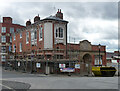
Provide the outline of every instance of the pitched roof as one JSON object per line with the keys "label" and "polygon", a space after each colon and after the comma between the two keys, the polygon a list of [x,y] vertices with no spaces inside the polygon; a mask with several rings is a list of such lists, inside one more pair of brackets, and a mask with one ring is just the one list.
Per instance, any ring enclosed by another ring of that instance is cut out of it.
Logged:
{"label": "pitched roof", "polygon": [[55,16],[54,16],[50,15],[52,16],[47,17],[41,20],[54,20],[58,21],[67,22],[68,24],[68,21],[61,19]]}

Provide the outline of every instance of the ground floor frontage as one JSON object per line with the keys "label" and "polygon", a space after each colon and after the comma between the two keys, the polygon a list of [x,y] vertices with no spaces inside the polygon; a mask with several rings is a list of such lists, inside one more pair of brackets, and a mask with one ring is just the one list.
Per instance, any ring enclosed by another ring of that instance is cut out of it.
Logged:
{"label": "ground floor frontage", "polygon": [[91,69],[92,71],[91,67],[91,63],[80,62],[79,60],[56,60],[58,61],[50,60],[42,60],[38,61],[34,60],[30,61],[29,59],[29,61],[23,60],[14,60],[12,61],[7,61],[4,65],[5,68],[7,69],[19,71],[32,73],[43,74],[47,74],[45,75],[52,74],[66,74],[70,75],[74,74],[79,75],[90,75],[92,74]]}

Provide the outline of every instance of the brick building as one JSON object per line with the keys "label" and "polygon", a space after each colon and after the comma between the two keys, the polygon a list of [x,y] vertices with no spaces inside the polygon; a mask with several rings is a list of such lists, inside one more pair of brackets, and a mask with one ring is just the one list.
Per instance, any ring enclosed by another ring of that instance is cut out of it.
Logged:
{"label": "brick building", "polygon": [[[18,68],[20,69],[28,67],[27,68],[28,71],[33,70],[34,70],[41,73],[60,73],[60,68],[59,70],[60,64],[65,64],[66,67],[64,68],[72,67],[70,68],[75,68],[75,64],[80,64],[81,68],[85,66],[80,63],[86,63],[84,59],[83,59],[85,56],[91,59],[89,64],[93,66],[95,65],[99,65],[99,64],[105,66],[106,64],[106,48],[105,46],[101,46],[100,51],[100,62],[98,63],[99,56],[99,49],[98,45],[92,45],[89,41],[85,40],[80,42],[79,44],[75,44],[67,43],[67,27],[68,21],[64,20],[63,19],[63,14],[60,9],[55,16],[50,16],[44,19],[40,19],[39,15],[34,18],[34,23],[32,24],[30,20],[26,22],[26,27],[17,32],[12,35],[12,40],[13,40],[12,44],[12,48],[15,55],[15,61],[17,61],[17,64],[20,60],[20,64],[23,66]],[[40,63],[40,68],[36,68],[36,63]]]}
{"label": "brick building", "polygon": [[13,24],[12,22],[12,18],[10,17],[3,17],[3,21],[4,22],[0,23],[0,62],[3,62],[4,63],[8,57],[11,57],[7,55],[9,54],[8,53],[12,52],[12,35],[11,37],[12,33],[13,33],[20,30],[20,29],[24,27],[25,26],[22,26],[18,24]]}

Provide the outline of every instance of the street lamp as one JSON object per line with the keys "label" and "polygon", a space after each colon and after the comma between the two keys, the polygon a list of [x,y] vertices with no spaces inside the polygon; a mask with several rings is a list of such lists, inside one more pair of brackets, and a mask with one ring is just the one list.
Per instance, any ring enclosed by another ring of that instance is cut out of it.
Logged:
{"label": "street lamp", "polygon": [[31,75],[33,72],[33,66],[32,68],[33,64],[32,66],[33,58],[34,54],[33,53],[34,51],[32,49],[31,54]]}
{"label": "street lamp", "polygon": [[100,55],[100,51],[101,45],[100,44],[98,45],[99,49],[99,67],[101,65],[100,62],[100,57],[101,59]]}
{"label": "street lamp", "polygon": [[16,46],[14,47],[15,49],[15,65],[14,66],[16,71]]}

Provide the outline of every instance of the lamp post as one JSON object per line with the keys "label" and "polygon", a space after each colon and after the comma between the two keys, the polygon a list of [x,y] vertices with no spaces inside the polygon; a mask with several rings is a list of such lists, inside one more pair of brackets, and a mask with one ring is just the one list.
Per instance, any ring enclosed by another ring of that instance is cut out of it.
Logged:
{"label": "lamp post", "polygon": [[99,67],[101,65],[100,62],[100,57],[101,59],[100,55],[100,51],[101,45],[100,44],[98,45],[99,49]]}
{"label": "lamp post", "polygon": [[49,71],[48,68],[48,63],[49,59],[47,59],[46,62],[46,75],[50,74],[47,72]]}
{"label": "lamp post", "polygon": [[33,64],[32,66],[33,58],[33,49],[31,52],[31,75],[33,72],[33,66],[32,68]]}
{"label": "lamp post", "polygon": [[16,71],[16,45],[15,47],[15,65],[14,66]]}

